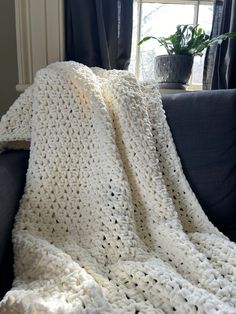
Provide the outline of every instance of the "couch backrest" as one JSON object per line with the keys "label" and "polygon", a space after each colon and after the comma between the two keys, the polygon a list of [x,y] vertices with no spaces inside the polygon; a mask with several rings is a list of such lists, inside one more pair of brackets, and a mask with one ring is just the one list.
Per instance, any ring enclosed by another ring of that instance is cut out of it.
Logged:
{"label": "couch backrest", "polygon": [[234,241],[236,241],[236,89],[232,90],[225,90],[194,92],[162,96],[163,104],[178,152],[181,159],[183,168],[186,176],[192,188],[209,218],[216,226]]}

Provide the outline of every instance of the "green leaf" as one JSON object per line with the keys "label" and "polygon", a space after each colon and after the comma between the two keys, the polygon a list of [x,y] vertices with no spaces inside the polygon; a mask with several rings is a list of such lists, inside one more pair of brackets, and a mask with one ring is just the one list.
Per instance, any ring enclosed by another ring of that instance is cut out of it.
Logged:
{"label": "green leaf", "polygon": [[232,39],[236,37],[236,32],[226,33],[218,36],[214,38],[210,39],[210,36],[206,34],[204,30],[197,25],[187,24],[181,24],[176,26],[176,30],[174,34],[172,34],[167,37],[157,37],[149,36],[145,37],[137,43],[140,45],[145,42],[151,39],[157,40],[161,46],[165,48],[168,54],[182,54],[195,56],[197,55],[202,56],[204,48],[205,50],[209,45],[220,44],[227,39]]}
{"label": "green leaf", "polygon": [[139,44],[137,45],[140,45],[147,41],[151,39],[155,39],[158,40],[158,38],[152,36],[149,36],[145,37],[137,43]]}
{"label": "green leaf", "polygon": [[233,32],[229,33],[225,33],[213,38],[209,41],[209,45],[220,44],[225,40],[229,38],[230,39],[232,39],[236,37],[236,32]]}

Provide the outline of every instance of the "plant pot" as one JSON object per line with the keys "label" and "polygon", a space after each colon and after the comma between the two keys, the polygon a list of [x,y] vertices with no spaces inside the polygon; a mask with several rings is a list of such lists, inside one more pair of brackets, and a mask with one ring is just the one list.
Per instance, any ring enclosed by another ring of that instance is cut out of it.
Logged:
{"label": "plant pot", "polygon": [[174,89],[172,88],[181,89],[185,89],[185,85],[186,85],[191,75],[193,62],[193,56],[185,55],[163,55],[155,57],[155,78],[159,84],[160,88],[167,88]]}

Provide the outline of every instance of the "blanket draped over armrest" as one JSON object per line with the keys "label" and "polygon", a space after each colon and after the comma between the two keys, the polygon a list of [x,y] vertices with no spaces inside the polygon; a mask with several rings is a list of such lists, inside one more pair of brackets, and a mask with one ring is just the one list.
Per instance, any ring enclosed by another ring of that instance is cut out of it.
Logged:
{"label": "blanket draped over armrest", "polygon": [[108,71],[97,68],[90,68],[75,62],[54,63],[37,73],[34,84],[20,96],[2,119],[0,126],[0,139],[2,143],[12,140],[31,140],[29,165],[25,190],[16,219],[13,234],[15,261],[15,280],[12,288],[0,303],[0,313],[52,314],[105,313],[141,313],[145,314],[160,313],[236,313],[236,247],[209,222],[184,176],[162,106],[160,95],[155,83],[139,84],[129,72],[116,70]]}

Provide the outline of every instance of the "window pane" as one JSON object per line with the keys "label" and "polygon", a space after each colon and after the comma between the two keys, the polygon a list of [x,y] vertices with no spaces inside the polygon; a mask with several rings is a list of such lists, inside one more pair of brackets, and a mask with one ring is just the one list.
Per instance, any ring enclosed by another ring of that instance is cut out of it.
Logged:
{"label": "window pane", "polygon": [[[159,37],[163,36],[167,36],[174,32],[178,24],[188,24],[193,22],[194,6],[192,5],[168,4],[148,3],[144,3],[142,7],[143,8],[142,15],[142,21],[141,38],[149,35]],[[158,42],[154,40],[149,41],[141,46],[140,71],[140,79],[143,80],[154,79],[154,57],[157,55],[166,54],[166,50],[158,44]]]}
{"label": "window pane", "polygon": [[[213,6],[211,5],[200,5],[199,10],[199,15],[198,22],[199,26],[203,28],[206,32],[208,34],[210,34],[212,26],[213,10]],[[198,56],[194,58],[193,72],[192,77],[192,84],[202,84],[203,70],[204,64],[205,52],[204,50],[204,55],[201,57]]]}
{"label": "window pane", "polygon": [[[193,23],[194,15],[194,5],[190,4],[171,4],[149,3],[143,3],[142,6],[141,38],[149,35],[158,37],[161,36],[167,36],[174,32],[178,24],[189,24]],[[154,56],[166,53],[165,49],[159,45],[157,41],[151,40],[143,44],[140,48],[140,79],[143,80],[154,79]],[[199,9],[199,14],[198,23],[209,35],[211,30],[213,13],[213,5],[200,4]],[[134,10],[133,33],[131,61],[129,69],[131,72],[135,73],[135,66],[137,46],[137,4],[134,0]],[[203,67],[205,54],[201,57],[195,57],[194,62],[192,80],[192,84],[201,84],[202,82]]]}
{"label": "window pane", "polygon": [[129,71],[133,73],[135,73],[136,56],[137,42],[137,28],[138,18],[137,7],[137,3],[138,2],[134,1],[133,8],[133,24],[132,41],[131,58],[130,60]]}
{"label": "window pane", "polygon": [[[194,9],[194,5],[176,4],[145,3],[143,3],[142,8],[142,19],[141,38],[148,36],[153,36],[158,37],[163,36],[167,36],[174,32],[178,24],[189,24],[193,23]],[[140,79],[145,80],[154,79],[154,57],[157,55],[166,54],[165,49],[159,45],[157,41],[151,40],[141,45],[140,68]],[[133,46],[137,46],[137,37],[133,36]],[[129,69],[133,68],[134,70],[134,65]]]}

